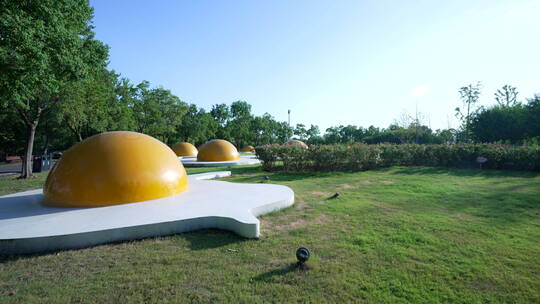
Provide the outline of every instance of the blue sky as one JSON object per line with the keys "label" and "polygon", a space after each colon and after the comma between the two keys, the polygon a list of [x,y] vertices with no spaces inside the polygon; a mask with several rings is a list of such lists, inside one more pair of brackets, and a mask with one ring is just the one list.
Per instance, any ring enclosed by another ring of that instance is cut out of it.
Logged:
{"label": "blue sky", "polygon": [[214,104],[245,100],[252,104],[255,114],[269,113],[280,120],[287,121],[287,110],[291,108],[291,123],[317,124],[323,130],[330,126],[342,124],[386,127],[404,112],[414,115],[416,105],[433,129],[459,126],[453,109],[460,104],[458,88],[470,83],[483,82],[481,105],[494,104],[493,93],[506,82],[517,87],[522,100],[540,92],[540,23],[537,18],[540,11],[540,1],[398,1],[344,1],[289,0],[279,1],[194,1],[90,0],[95,12],[94,24],[97,38],[110,45],[110,67],[136,83],[145,80],[168,89],[185,101],[209,109]]}

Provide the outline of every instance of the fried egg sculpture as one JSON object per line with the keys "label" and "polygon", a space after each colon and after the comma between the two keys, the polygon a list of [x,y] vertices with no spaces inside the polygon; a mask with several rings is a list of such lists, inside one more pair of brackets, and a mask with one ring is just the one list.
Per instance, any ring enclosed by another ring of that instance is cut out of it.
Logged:
{"label": "fried egg sculpture", "polygon": [[44,199],[44,204],[53,207],[97,207],[152,200],[173,195],[186,191],[188,187],[188,183],[186,171],[174,153],[162,142],[150,136],[133,132],[110,132],[93,136],[69,149],[48,175],[43,189]]}
{"label": "fried egg sculpture", "polygon": [[242,147],[242,152],[246,152],[245,153],[251,152],[251,153],[255,152],[255,148],[253,146],[249,145],[246,146],[245,145],[243,149]]}
{"label": "fried egg sculpture", "polygon": [[235,146],[229,142],[225,140],[219,139],[208,141],[208,142],[201,146],[197,159],[200,161],[235,161],[240,159],[240,155]]}
{"label": "fried egg sculpture", "polygon": [[193,145],[191,143],[185,142],[180,142],[173,146],[172,149],[176,154],[177,156],[182,157],[196,157],[198,153],[198,149]]}
{"label": "fried egg sculpture", "polygon": [[182,163],[186,166],[214,167],[221,166],[251,165],[261,163],[255,156],[251,155],[241,156],[236,147],[231,143],[222,139],[215,139],[209,141],[200,147],[196,159],[182,159]]}
{"label": "fried egg sculpture", "polygon": [[308,149],[309,148],[308,145],[303,142],[299,140],[290,140],[286,142],[285,141],[284,145],[289,146],[294,146],[299,147],[304,149]]}
{"label": "fried egg sculpture", "polygon": [[256,216],[287,207],[294,203],[294,193],[289,187],[267,184],[240,184],[205,179],[230,175],[228,171],[215,172],[188,176],[177,156],[167,145],[150,136],[133,132],[117,131],[99,134],[80,142],[68,150],[50,172],[43,188],[0,197],[0,254],[28,253],[80,248],[106,243],[166,235],[207,228],[215,228],[233,231],[243,237],[256,238],[260,236],[260,223]]}

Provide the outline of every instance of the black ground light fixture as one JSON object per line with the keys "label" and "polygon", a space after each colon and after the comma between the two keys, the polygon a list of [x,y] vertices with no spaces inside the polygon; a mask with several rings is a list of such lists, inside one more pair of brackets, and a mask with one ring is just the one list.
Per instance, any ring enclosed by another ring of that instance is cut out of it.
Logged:
{"label": "black ground light fixture", "polygon": [[299,263],[302,264],[306,262],[309,258],[310,256],[310,252],[307,248],[301,247],[297,249],[296,253],[296,257]]}

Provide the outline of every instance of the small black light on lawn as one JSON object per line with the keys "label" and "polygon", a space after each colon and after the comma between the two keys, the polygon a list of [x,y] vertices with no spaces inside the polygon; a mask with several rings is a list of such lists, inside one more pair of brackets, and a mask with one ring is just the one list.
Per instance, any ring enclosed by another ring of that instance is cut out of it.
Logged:
{"label": "small black light on lawn", "polygon": [[310,256],[310,252],[307,248],[301,247],[297,249],[296,253],[296,257],[299,263],[303,264],[304,263],[308,260]]}

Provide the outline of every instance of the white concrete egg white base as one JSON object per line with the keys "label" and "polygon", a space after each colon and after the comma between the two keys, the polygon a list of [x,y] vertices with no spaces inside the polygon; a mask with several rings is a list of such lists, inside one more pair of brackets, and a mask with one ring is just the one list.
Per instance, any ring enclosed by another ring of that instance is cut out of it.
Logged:
{"label": "white concrete egg white base", "polygon": [[196,157],[180,157],[182,164],[186,167],[210,167],[229,166],[250,165],[259,164],[260,160],[254,155],[241,155],[239,160],[233,161],[198,161]]}
{"label": "white concrete egg white base", "polygon": [[229,176],[229,171],[189,175],[189,189],[185,192],[173,196],[149,201],[102,207],[88,208],[53,208],[42,205],[43,194],[41,189],[28,191],[0,197],[0,254],[29,253],[80,248],[106,243],[166,235],[208,228],[214,228],[232,231],[243,237],[258,238],[260,234],[260,223],[256,216],[291,206],[294,202],[294,192],[286,186],[266,184],[245,184],[206,180],[210,178]]}

